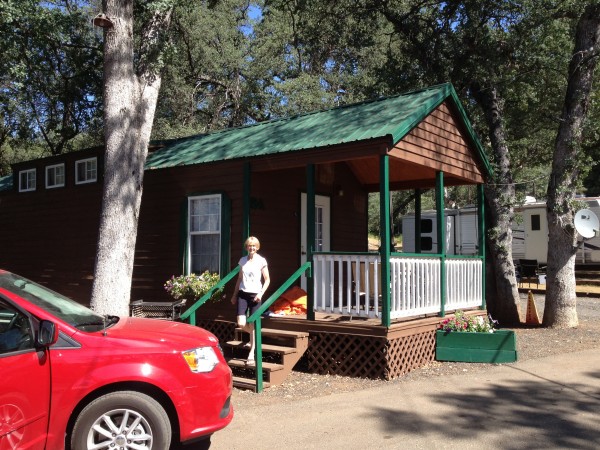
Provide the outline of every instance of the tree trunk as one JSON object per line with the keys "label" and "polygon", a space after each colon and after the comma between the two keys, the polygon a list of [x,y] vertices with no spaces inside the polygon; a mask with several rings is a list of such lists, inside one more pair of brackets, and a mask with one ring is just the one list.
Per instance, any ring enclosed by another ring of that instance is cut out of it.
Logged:
{"label": "tree trunk", "polygon": [[512,258],[512,233],[511,224],[514,214],[513,204],[515,197],[514,187],[510,167],[509,153],[502,122],[502,108],[501,101],[494,86],[482,86],[476,82],[471,85],[473,94],[484,113],[488,129],[494,156],[492,160],[494,165],[493,179],[486,182],[485,191],[490,221],[486,238],[490,255],[490,262],[494,279],[490,285],[495,286],[495,290],[487,290],[487,302],[488,308],[494,319],[498,320],[503,326],[512,325],[520,323],[520,309],[518,288],[516,282],[514,264]]}
{"label": "tree trunk", "polygon": [[589,105],[595,67],[600,49],[600,5],[596,3],[587,6],[577,25],[575,46],[569,69],[567,90],[555,146],[551,177],[549,182],[547,208],[548,212],[549,248],[548,255],[546,300],[543,319],[543,326],[562,328],[576,327],[578,323],[576,307],[575,276],[575,261],[578,242],[578,236],[574,226],[574,199],[580,183],[582,129]]}
{"label": "tree trunk", "polygon": [[[102,314],[128,315],[137,229],[142,193],[144,168],[161,78],[156,69],[149,65],[136,73],[134,65],[133,18],[133,0],[103,0],[103,11],[114,24],[104,30],[104,117],[105,135],[104,184],[95,270],[91,303],[92,308]],[[168,26],[169,10],[154,25],[158,27],[141,38],[146,44],[157,36],[160,27]],[[142,53],[139,60],[145,61]]]}

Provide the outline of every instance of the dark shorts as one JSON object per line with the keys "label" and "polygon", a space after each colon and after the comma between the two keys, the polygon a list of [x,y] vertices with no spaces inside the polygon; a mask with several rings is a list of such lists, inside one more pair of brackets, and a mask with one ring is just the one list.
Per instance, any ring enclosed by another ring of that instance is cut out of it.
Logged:
{"label": "dark shorts", "polygon": [[248,310],[250,315],[257,311],[260,306],[261,306],[261,302],[255,302],[254,300],[257,294],[255,293],[250,293],[242,291],[238,291],[237,306],[237,315],[246,315]]}

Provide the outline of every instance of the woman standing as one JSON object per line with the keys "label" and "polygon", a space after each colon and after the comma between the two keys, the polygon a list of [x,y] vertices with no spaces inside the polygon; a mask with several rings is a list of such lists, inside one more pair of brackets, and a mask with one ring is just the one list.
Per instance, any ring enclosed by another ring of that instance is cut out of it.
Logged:
{"label": "woman standing", "polygon": [[232,298],[231,299],[232,304],[237,304],[237,326],[250,334],[250,341],[249,345],[250,351],[247,360],[247,365],[254,365],[254,360],[255,344],[254,325],[246,322],[247,315],[253,314],[261,305],[261,300],[270,282],[268,267],[266,259],[259,255],[260,243],[256,237],[252,236],[246,240],[244,244],[248,254],[242,257],[239,262],[240,270]]}

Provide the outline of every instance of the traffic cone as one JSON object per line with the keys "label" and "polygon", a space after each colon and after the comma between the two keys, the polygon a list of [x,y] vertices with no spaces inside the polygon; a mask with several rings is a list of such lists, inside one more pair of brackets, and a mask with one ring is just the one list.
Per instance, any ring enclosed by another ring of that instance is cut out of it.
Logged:
{"label": "traffic cone", "polygon": [[537,311],[532,291],[530,290],[528,293],[528,303],[527,308],[526,319],[525,323],[528,325],[540,325],[541,323]]}

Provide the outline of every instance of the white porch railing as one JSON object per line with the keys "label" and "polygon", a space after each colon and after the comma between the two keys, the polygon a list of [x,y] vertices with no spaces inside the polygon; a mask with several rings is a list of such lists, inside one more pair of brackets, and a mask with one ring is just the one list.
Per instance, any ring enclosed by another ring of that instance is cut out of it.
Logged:
{"label": "white porch railing", "polygon": [[[319,312],[364,317],[381,317],[381,288],[380,275],[381,271],[380,256],[376,254],[347,254],[321,253],[315,255],[313,260],[314,298],[314,309]],[[390,259],[391,290],[390,295],[390,319],[436,313],[441,311],[441,293],[440,258],[429,256],[413,256],[399,257],[395,256]],[[446,260],[446,295],[445,310],[480,306],[482,302],[482,279],[481,260],[470,258],[455,258]]]}
{"label": "white porch railing", "polygon": [[446,260],[446,290],[447,294],[445,304],[445,310],[453,310],[481,305],[483,296],[482,263],[481,259],[467,259],[453,258]]}
{"label": "white porch railing", "polygon": [[391,292],[390,299],[391,306],[390,319],[440,312],[441,308],[440,275],[440,258],[406,257],[392,257],[390,261]]}

